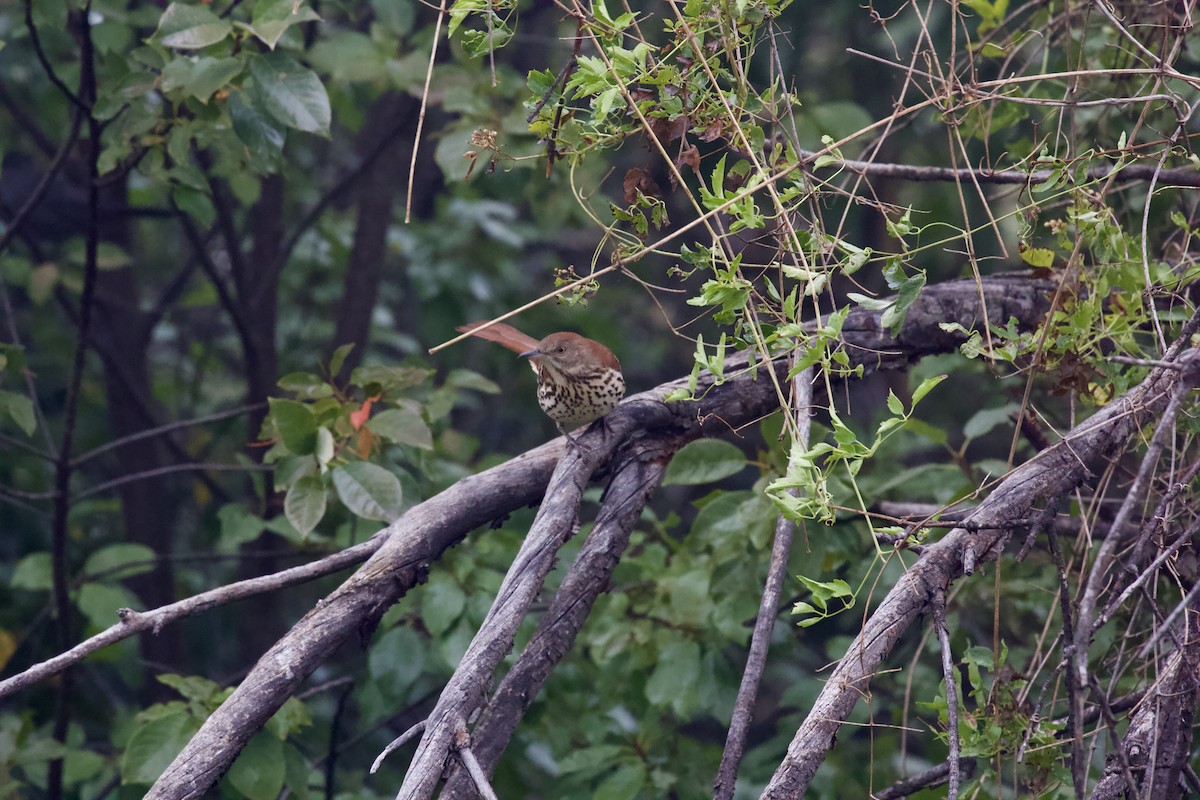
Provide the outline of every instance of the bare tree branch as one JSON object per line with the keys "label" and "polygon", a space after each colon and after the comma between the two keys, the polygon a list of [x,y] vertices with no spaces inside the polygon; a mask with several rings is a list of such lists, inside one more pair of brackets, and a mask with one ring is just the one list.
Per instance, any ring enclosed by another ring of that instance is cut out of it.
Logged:
{"label": "bare tree branch", "polygon": [[[1189,621],[1183,647],[1173,653],[1152,689],[1142,701],[1133,715],[1121,747],[1124,759],[1111,759],[1091,796],[1092,800],[1119,800],[1134,792],[1139,796],[1159,800],[1181,797],[1180,780],[1191,756],[1192,724],[1200,694],[1200,636],[1197,624],[1200,611],[1194,603],[1189,609]],[[1127,775],[1131,768],[1135,780],[1142,776],[1140,785],[1129,786]]]}
{"label": "bare tree branch", "polygon": [[167,624],[237,600],[263,593],[276,591],[334,573],[363,561],[381,545],[382,537],[377,535],[371,539],[314,562],[268,575],[236,582],[153,610],[142,612],[126,609],[119,610],[120,622],[55,657],[35,665],[0,682],[0,697],[10,695],[60,673],[95,652],[142,632],[158,633]]}
{"label": "bare tree branch", "polygon": [[[510,650],[517,630],[556,559],[558,550],[574,533],[578,526],[578,505],[592,472],[607,453],[596,448],[570,447],[559,459],[536,518],[498,592],[497,598],[430,716],[426,729],[397,798],[431,798],[453,747],[456,722],[472,715],[481,703],[495,669]],[[617,444],[614,439],[606,443],[609,451]]]}
{"label": "bare tree branch", "polygon": [[[729,800],[733,797],[738,769],[743,756],[761,678],[765,668],[770,639],[775,626],[795,528],[795,524],[782,513],[777,516],[771,557],[746,661],[714,786],[713,800]],[[808,447],[811,428],[812,385],[815,373],[811,367],[800,372],[793,382],[795,397],[793,408],[799,433],[797,442],[804,447]],[[794,448],[789,458],[789,467],[794,467],[800,449]],[[799,490],[791,489],[794,496]]]}
{"label": "bare tree branch", "polygon": [[[200,797],[223,773],[253,734],[321,663],[352,635],[368,636],[382,612],[425,577],[430,563],[475,528],[541,497],[563,445],[560,439],[483,473],[467,478],[412,509],[386,529],[387,541],[365,565],[300,621],[264,655],[223,705],[213,713],[146,796],[155,799]],[[607,419],[607,425],[581,436],[582,448],[611,447],[617,431],[656,430],[685,439],[714,434],[765,415],[776,405],[776,394],[769,380],[754,380],[750,370],[738,373],[737,361],[730,358],[724,383],[714,386],[711,376],[702,377],[698,403],[692,408],[669,407],[660,400],[668,391],[687,385],[684,378],[627,399]],[[973,280],[959,280],[927,288],[911,307],[897,339],[891,338],[880,320],[881,312],[854,309],[842,329],[851,364],[863,364],[867,370],[900,367],[925,354],[953,350],[963,338],[939,326],[948,319],[976,325],[981,319],[979,288]],[[1012,275],[986,279],[981,287],[987,298],[988,319],[995,325],[1015,318],[1027,327],[1037,323],[1048,306],[1049,282]]]}
{"label": "bare tree branch", "polygon": [[[788,749],[788,753],[761,797],[779,800],[801,796],[833,743],[835,734],[873,676],[912,622],[925,612],[932,597],[962,575],[963,554],[971,548],[982,562],[997,559],[1012,532],[992,529],[971,532],[957,527],[936,543],[927,546],[921,558],[899,580],[861,630],[825,686]],[[1166,406],[1181,382],[1180,371],[1158,368],[1134,388],[1073,429],[1064,439],[1010,472],[968,518],[975,522],[997,523],[1032,514],[1039,504],[1051,503],[1075,489],[1090,475],[1090,468],[1103,457],[1122,450],[1141,426],[1156,418]],[[1200,320],[1195,316],[1184,328],[1183,335],[1164,360],[1176,360]]]}
{"label": "bare tree branch", "polygon": [[[1055,177],[1056,170],[1040,169],[1031,171],[941,167],[844,159],[830,164],[828,168],[843,168],[857,174],[872,178],[882,178],[923,182],[946,182],[955,183],[975,181],[981,184],[1030,186],[1040,184]],[[1100,181],[1114,175],[1121,181],[1156,181],[1174,186],[1200,187],[1200,173],[1190,166],[1167,170],[1156,166],[1134,164],[1122,166],[1104,165],[1090,167],[1084,175],[1088,181]],[[797,155],[811,163],[822,154],[801,150]]]}
{"label": "bare tree branch", "polygon": [[[517,725],[538,695],[551,672],[569,652],[578,633],[599,596],[609,589],[611,578],[645,504],[656,488],[676,447],[673,443],[641,438],[623,449],[618,457],[621,463],[602,499],[595,525],[559,588],[533,636],[490,700],[473,732],[475,750],[486,773],[492,774]],[[444,800],[474,800],[473,787],[456,768],[448,778],[440,796]]]}
{"label": "bare tree branch", "polygon": [[960,756],[960,749],[958,727],[958,696],[953,655],[945,619],[946,600],[944,590],[935,591],[930,603],[935,631],[940,647],[943,676],[947,700],[947,719],[948,757],[947,794],[948,800],[957,800],[958,796],[960,776],[959,768]]}

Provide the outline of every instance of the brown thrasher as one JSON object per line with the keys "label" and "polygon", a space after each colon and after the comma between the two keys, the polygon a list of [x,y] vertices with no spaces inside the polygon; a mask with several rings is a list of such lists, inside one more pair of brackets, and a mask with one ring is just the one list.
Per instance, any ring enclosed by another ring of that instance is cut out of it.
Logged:
{"label": "brown thrasher", "polygon": [[615,408],[625,393],[625,384],[619,361],[609,349],[600,343],[571,332],[553,333],[538,341],[505,323],[496,323],[484,328],[485,322],[477,321],[456,329],[497,343],[529,359],[538,381],[537,395],[540,408],[556,423],[560,432],[571,441],[568,431],[603,417]]}

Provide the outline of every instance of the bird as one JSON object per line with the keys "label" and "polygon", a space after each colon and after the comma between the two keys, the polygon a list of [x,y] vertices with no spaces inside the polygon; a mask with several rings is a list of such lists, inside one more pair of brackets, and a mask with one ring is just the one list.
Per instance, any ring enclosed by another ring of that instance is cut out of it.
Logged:
{"label": "bird", "polygon": [[550,334],[539,341],[508,324],[479,321],[460,326],[456,330],[502,345],[528,360],[537,377],[537,395],[539,406],[555,423],[559,431],[574,445],[569,431],[602,418],[614,409],[625,394],[626,386],[619,361],[609,348],[599,342],[572,332],[558,332]]}

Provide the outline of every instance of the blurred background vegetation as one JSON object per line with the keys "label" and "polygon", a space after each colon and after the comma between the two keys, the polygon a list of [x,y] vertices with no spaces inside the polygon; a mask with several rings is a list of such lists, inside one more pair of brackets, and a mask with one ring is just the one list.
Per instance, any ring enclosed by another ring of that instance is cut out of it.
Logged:
{"label": "blurred background vegetation", "polygon": [[[577,26],[556,3],[499,3],[513,39],[503,48],[482,47],[476,18],[449,40],[428,3],[265,0],[170,6],[114,0],[28,0],[0,5],[0,204],[6,223],[0,260],[0,355],[0,663],[8,676],[114,624],[118,607],[152,608],[240,579],[304,562],[370,537],[380,523],[465,476],[549,439],[555,430],[536,407],[532,374],[507,351],[474,340],[428,355],[464,322],[498,316],[612,261],[611,206],[628,207],[627,171],[641,167],[661,187],[670,231],[692,218],[691,206],[643,135],[606,150],[548,165],[545,142],[530,131],[530,71],[557,73],[570,58]],[[689,798],[709,795],[770,550],[775,509],[761,491],[786,462],[778,417],[730,435],[720,482],[666,487],[656,498],[579,644],[535,705],[493,782],[503,797]],[[344,574],[212,610],[102,651],[70,674],[0,701],[0,797],[139,797],[232,684]],[[473,635],[529,521],[531,510],[474,535],[433,569],[428,583],[387,613],[368,647],[347,647],[223,781],[220,797],[383,797],[396,790],[406,758],[395,755],[376,776],[365,771],[382,746],[422,717]],[[736,3],[757,24],[769,17],[774,48],[749,61],[748,85],[790,88],[791,146],[815,151],[892,115],[898,100],[917,94],[906,73],[860,54],[906,63],[911,54],[949,52],[983,81],[1028,58],[1042,70],[1119,68],[1141,58],[1099,17],[1039,1],[1007,13],[1007,3],[796,3]],[[864,436],[886,412],[885,397],[943,372],[951,378],[922,404],[915,424],[888,441],[858,479],[870,502],[949,503],[1005,469],[1025,375],[953,352],[916,364],[910,374],[834,383],[841,415]],[[976,194],[952,183],[874,178],[869,192],[825,193],[807,210],[845,242],[886,251],[905,208],[927,232],[911,265],[929,282],[1029,267],[1020,250],[1044,247],[1061,266],[1071,253],[1037,215],[1065,214],[1075,195],[1041,207],[1017,186]],[[1011,761],[1030,714],[995,699],[1032,664],[1056,583],[1053,563],[1038,553],[992,580],[963,583],[952,607],[954,644],[974,668],[977,712],[994,703],[1013,713],[981,721],[973,753],[995,768],[977,796],[1070,792],[1057,752]],[[863,518],[848,515],[833,525],[802,528],[790,572],[864,586],[855,610],[802,630],[781,614],[738,796],[756,796],[880,587],[891,586],[903,564],[878,562]],[[620,358],[631,392],[647,389],[692,370],[696,336],[713,343],[724,327],[692,304],[708,274],[680,275],[677,255],[654,251],[569,302],[544,301],[513,321],[534,337],[566,328],[605,342]],[[886,135],[855,137],[841,155],[914,165],[1010,167],[1046,147],[1044,166],[1126,148],[1140,106],[1076,109],[1070,130],[1055,112],[998,102],[904,116]],[[941,673],[929,638],[916,631],[847,726],[810,796],[855,798],[944,759]],[[387,507],[354,507],[325,480],[291,494],[302,469],[271,446],[282,434],[267,399],[335,400],[347,415],[375,392],[397,413],[366,447],[343,424],[338,442],[396,476]],[[1076,397],[1117,392],[1131,380],[1060,358],[1034,389],[1052,426],[1069,427]],[[1187,274],[1193,200],[1185,190],[1162,190],[1147,220],[1154,263]],[[1095,192],[1119,236],[1134,237],[1142,224],[1144,189]],[[845,304],[845,291],[890,291],[879,268],[835,280],[826,311]],[[1140,260],[1127,256],[1104,281],[1111,294],[1132,298],[1142,289]],[[699,135],[699,182],[735,146]],[[1165,32],[1178,23],[1165,3],[1120,9]],[[1130,90],[1120,75],[1070,88],[1090,101]],[[1144,316],[1125,316],[1121,352],[1150,341]],[[289,493],[310,512],[322,499],[311,531],[284,510]],[[653,3],[637,12],[653,40],[669,12]],[[1169,138],[1173,112],[1159,103],[1142,120]],[[1008,647],[1005,680],[993,683],[996,639]],[[1041,81],[1026,97],[1060,97],[1065,82]],[[45,195],[15,228],[11,223],[45,177]],[[962,237],[1000,207],[995,234]],[[1176,68],[1196,66],[1183,36]],[[1053,742],[1055,710],[1034,735]],[[792,581],[787,605],[808,595]]]}

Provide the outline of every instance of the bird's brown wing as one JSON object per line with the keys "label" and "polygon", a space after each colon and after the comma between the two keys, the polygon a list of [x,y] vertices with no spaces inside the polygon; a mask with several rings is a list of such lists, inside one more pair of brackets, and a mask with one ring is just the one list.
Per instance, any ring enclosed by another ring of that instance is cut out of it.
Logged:
{"label": "bird's brown wing", "polygon": [[[512,326],[501,322],[492,324],[485,328],[480,327],[486,325],[486,321],[477,321],[456,327],[458,331],[471,334],[480,338],[497,343],[519,354],[538,349],[539,341],[523,333]],[[531,367],[537,372],[536,358],[531,360]]]}

